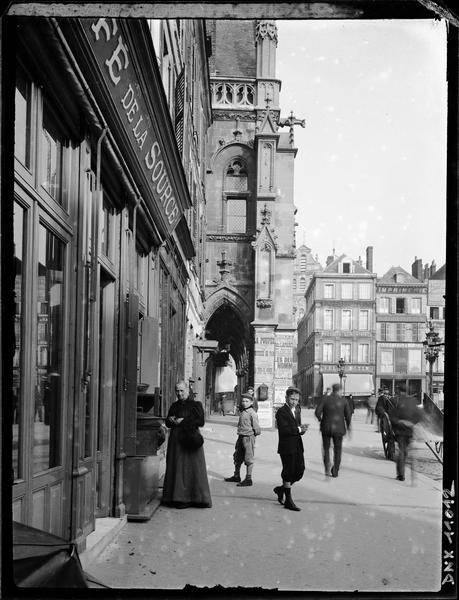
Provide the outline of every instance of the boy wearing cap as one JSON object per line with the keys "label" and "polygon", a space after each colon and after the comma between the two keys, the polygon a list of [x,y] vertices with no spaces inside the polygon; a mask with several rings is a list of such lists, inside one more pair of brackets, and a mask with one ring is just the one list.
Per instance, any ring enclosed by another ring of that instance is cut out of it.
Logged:
{"label": "boy wearing cap", "polygon": [[[253,408],[253,397],[248,393],[243,393],[241,399],[240,413],[237,430],[238,437],[235,446],[233,458],[235,468],[233,477],[224,478],[228,482],[237,482],[237,486],[252,486],[252,474],[254,461],[255,437],[261,433],[257,414]],[[241,482],[240,471],[242,463],[245,463],[247,471],[246,478]]]}

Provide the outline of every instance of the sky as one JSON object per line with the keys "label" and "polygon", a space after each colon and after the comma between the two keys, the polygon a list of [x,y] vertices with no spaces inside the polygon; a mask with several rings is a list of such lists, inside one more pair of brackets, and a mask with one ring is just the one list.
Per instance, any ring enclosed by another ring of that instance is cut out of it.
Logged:
{"label": "sky", "polygon": [[438,268],[444,264],[446,255],[446,28],[445,21],[418,20],[285,21],[278,20],[277,76],[282,82],[280,97],[281,117],[287,117],[293,109],[295,117],[306,120],[306,127],[295,126],[295,145],[298,149],[295,165],[295,192],[297,245],[306,244],[323,265],[334,247],[337,255],[346,254],[356,261],[360,255],[365,263],[367,245],[374,248],[374,270],[380,277],[392,266],[401,266],[410,273],[415,257],[423,259],[423,264],[435,261]]}

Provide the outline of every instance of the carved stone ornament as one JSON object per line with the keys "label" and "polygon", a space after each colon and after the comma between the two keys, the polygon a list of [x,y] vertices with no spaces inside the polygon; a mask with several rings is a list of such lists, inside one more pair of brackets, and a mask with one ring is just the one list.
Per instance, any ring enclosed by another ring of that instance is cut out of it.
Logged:
{"label": "carved stone ornament", "polygon": [[272,299],[268,298],[258,298],[256,302],[258,308],[263,308],[261,309],[267,308],[271,308],[272,306]]}
{"label": "carved stone ornament", "polygon": [[256,117],[255,112],[244,111],[240,111],[236,113],[222,110],[213,110],[212,113],[214,119],[223,120],[236,120],[237,117],[241,121],[255,121]]}
{"label": "carved stone ornament", "polygon": [[208,241],[231,242],[231,241],[236,242],[244,242],[252,240],[254,238],[253,234],[233,234],[227,233],[229,234],[207,234],[206,239]]}
{"label": "carved stone ornament", "polygon": [[259,20],[256,26],[256,41],[257,43],[261,40],[265,39],[267,37],[274,41],[275,41],[277,47],[278,40],[277,27],[274,20]]}

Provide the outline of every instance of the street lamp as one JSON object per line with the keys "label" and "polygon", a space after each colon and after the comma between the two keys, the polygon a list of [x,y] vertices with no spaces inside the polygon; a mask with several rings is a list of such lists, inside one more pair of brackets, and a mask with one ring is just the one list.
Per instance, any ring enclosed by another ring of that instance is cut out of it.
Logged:
{"label": "street lamp", "polygon": [[433,400],[433,365],[436,361],[438,357],[439,353],[439,347],[445,344],[442,342],[438,332],[434,331],[434,326],[431,320],[428,324],[429,330],[426,334],[426,339],[423,343],[424,347],[424,353],[426,358],[429,363],[429,395],[431,400]]}
{"label": "street lamp", "polygon": [[[340,358],[337,365],[338,369],[338,373],[340,380],[340,387],[343,388],[343,378],[346,378],[345,371],[345,360],[342,358]],[[344,389],[343,391],[343,396],[344,394]]]}

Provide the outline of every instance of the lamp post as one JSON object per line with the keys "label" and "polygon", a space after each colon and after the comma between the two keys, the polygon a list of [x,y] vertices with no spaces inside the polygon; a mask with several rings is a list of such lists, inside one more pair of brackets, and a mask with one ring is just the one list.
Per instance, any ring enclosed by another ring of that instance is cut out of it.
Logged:
{"label": "lamp post", "polygon": [[439,336],[439,333],[434,330],[434,326],[431,320],[428,324],[429,329],[426,334],[426,339],[423,343],[424,347],[424,353],[427,360],[429,364],[429,395],[432,401],[433,399],[433,365],[436,361],[438,357],[439,353],[439,347],[444,345]]}
{"label": "lamp post", "polygon": [[[338,373],[340,380],[340,387],[343,388],[343,380],[346,376],[344,372],[345,372],[345,360],[342,358],[340,358],[337,365],[338,369]],[[343,395],[345,395],[344,390],[343,391]]]}

